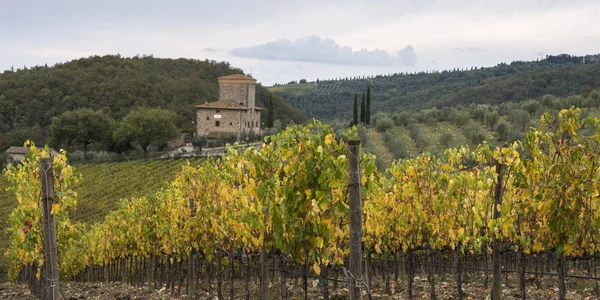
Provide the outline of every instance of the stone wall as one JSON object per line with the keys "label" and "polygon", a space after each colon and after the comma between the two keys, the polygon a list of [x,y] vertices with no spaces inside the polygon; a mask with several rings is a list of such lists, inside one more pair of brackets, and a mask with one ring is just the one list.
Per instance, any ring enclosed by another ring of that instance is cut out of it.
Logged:
{"label": "stone wall", "polygon": [[248,106],[248,94],[249,90],[247,84],[238,84],[220,83],[219,90],[219,101],[228,101],[244,106]]}
{"label": "stone wall", "polygon": [[[223,132],[239,134],[240,130],[241,115],[245,112],[241,110],[223,110],[225,109],[218,110],[221,116],[221,120],[215,119],[213,115],[217,114],[217,109],[197,109],[197,125],[196,131],[197,135],[207,135],[211,132]],[[219,121],[219,127],[216,126],[216,121]]]}
{"label": "stone wall", "polygon": [[247,110],[249,111],[244,111],[242,114],[242,130],[247,134],[251,131],[252,131],[256,134],[260,134],[260,120],[261,112],[256,110]]}

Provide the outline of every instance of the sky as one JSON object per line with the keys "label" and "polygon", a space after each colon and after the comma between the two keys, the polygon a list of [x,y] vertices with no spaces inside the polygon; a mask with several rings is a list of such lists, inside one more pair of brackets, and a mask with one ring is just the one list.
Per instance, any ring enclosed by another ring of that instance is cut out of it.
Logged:
{"label": "sky", "polygon": [[151,55],[155,57],[207,59],[230,62],[233,66],[241,68],[265,85],[303,79],[309,80],[381,74],[489,66],[516,60],[535,60],[549,54],[565,53],[579,55],[600,53],[600,0],[382,0],[372,1],[338,0],[267,0],[263,1],[233,0],[222,1],[202,0],[114,0],[92,1],[70,0],[0,0],[0,72],[7,69],[46,64],[50,65],[92,55],[117,54],[124,56]]}

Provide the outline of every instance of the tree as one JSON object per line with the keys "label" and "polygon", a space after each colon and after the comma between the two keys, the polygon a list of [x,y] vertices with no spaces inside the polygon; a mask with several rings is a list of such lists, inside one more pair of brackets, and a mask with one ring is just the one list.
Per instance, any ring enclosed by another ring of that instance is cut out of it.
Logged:
{"label": "tree", "polygon": [[484,121],[487,126],[491,129],[493,129],[496,124],[498,123],[499,119],[499,115],[497,111],[493,110],[488,112],[487,112],[484,117]]}
{"label": "tree", "polygon": [[172,112],[157,108],[137,108],[131,110],[119,123],[113,134],[115,140],[130,143],[141,148],[147,158],[148,156],[148,147],[152,144],[163,144],[172,139],[178,137],[178,132],[175,126],[175,119],[176,115]]}
{"label": "tree", "polygon": [[598,90],[594,90],[594,91],[590,93],[588,97],[593,100],[593,103],[596,108],[598,108],[600,105],[600,92]]}
{"label": "tree", "polygon": [[365,122],[367,125],[370,125],[371,106],[370,94],[370,87],[367,87],[366,101],[366,105],[365,109],[366,113]]}
{"label": "tree", "polygon": [[449,132],[444,132],[439,138],[439,143],[443,145],[444,145],[445,148],[448,148],[450,143],[453,138],[453,135]]}
{"label": "tree", "polygon": [[273,94],[269,93],[269,99],[267,117],[267,122],[266,127],[270,128],[273,127],[274,117],[274,108],[273,104],[272,95]]}
{"label": "tree", "polygon": [[529,113],[521,109],[515,109],[509,114],[509,118],[513,124],[520,126],[522,131],[525,131],[526,126],[528,125],[530,121],[530,117]]}
{"label": "tree", "polygon": [[541,109],[542,106],[540,102],[536,100],[529,100],[522,105],[522,108],[529,113],[532,118],[536,112]]}
{"label": "tree", "polygon": [[464,125],[468,122],[470,118],[470,114],[466,111],[461,109],[462,110],[455,110],[453,117],[454,124],[458,126],[458,127],[462,127]]}
{"label": "tree", "polygon": [[412,122],[410,113],[406,111],[403,111],[399,113],[394,115],[392,118],[396,126],[403,126],[408,129],[408,125]]}
{"label": "tree", "polygon": [[477,105],[471,112],[471,114],[472,118],[482,123],[484,123],[485,116],[489,108],[484,105]]}
{"label": "tree", "polygon": [[387,114],[383,113],[380,113],[375,116],[375,120],[376,130],[379,132],[384,132],[394,127],[394,122]]}
{"label": "tree", "polygon": [[111,127],[114,121],[108,115],[101,111],[94,111],[90,109],[80,109],[73,111],[67,111],[63,113],[58,117],[53,118],[51,125],[52,139],[53,144],[70,146],[73,145],[79,145],[82,147],[84,160],[86,159],[89,145],[95,142],[103,142],[106,147],[110,137]]}
{"label": "tree", "polygon": [[353,111],[353,125],[357,125],[358,123],[358,108],[357,99],[357,95],[355,92],[354,96]]}
{"label": "tree", "polygon": [[360,121],[361,123],[365,123],[365,108],[366,110],[365,103],[365,94],[363,91],[361,102],[361,108]]}
{"label": "tree", "polygon": [[506,141],[509,139],[510,129],[510,124],[504,121],[500,121],[494,128],[495,133],[496,131],[496,136],[499,141]]}

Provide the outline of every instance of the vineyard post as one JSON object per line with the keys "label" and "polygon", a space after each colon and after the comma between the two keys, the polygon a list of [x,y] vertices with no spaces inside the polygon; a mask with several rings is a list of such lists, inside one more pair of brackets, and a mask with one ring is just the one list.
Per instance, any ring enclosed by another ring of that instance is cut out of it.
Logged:
{"label": "vineyard post", "polygon": [[[195,257],[196,259],[196,254],[191,238],[189,242],[190,249],[188,263],[188,275],[189,293],[189,297],[194,300],[196,292],[196,282],[195,275],[196,277],[196,272],[195,268],[196,264]],[[195,217],[196,211],[192,197],[189,199],[190,217],[191,218]]]}
{"label": "vineyard post", "polygon": [[54,187],[52,163],[52,158],[43,158],[40,160],[42,189],[42,197],[44,221],[44,234],[45,274],[43,279],[44,283],[44,299],[58,300],[60,298],[59,289],[59,280],[56,235],[56,229],[54,217],[51,213],[52,208],[54,204]]}
{"label": "vineyard post", "polygon": [[[499,300],[502,298],[501,275],[501,257],[499,241],[497,240],[496,235],[492,232],[492,241],[493,245],[492,254],[493,275],[492,284],[492,300]],[[502,205],[503,184],[503,180],[504,166],[501,162],[497,162],[496,166],[497,178],[497,182],[495,190],[494,198],[493,213],[493,219],[495,220],[501,217],[501,212],[498,208]]]}
{"label": "vineyard post", "polygon": [[349,284],[350,300],[356,300],[361,299],[360,289],[357,280],[362,280],[362,230],[362,209],[360,167],[360,140],[348,140],[349,160],[349,181],[348,185],[350,197],[350,240],[349,269],[350,273]]}

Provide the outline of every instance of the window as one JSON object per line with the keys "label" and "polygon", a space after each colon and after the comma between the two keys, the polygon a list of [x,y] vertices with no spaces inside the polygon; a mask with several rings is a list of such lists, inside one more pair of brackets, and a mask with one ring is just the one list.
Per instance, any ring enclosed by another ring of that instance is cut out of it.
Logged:
{"label": "window", "polygon": [[233,125],[231,121],[230,124],[231,127]]}
{"label": "window", "polygon": [[215,124],[216,127],[220,127],[220,121],[216,121]]}
{"label": "window", "polygon": [[207,116],[206,120],[210,120],[209,116],[208,118]]}

